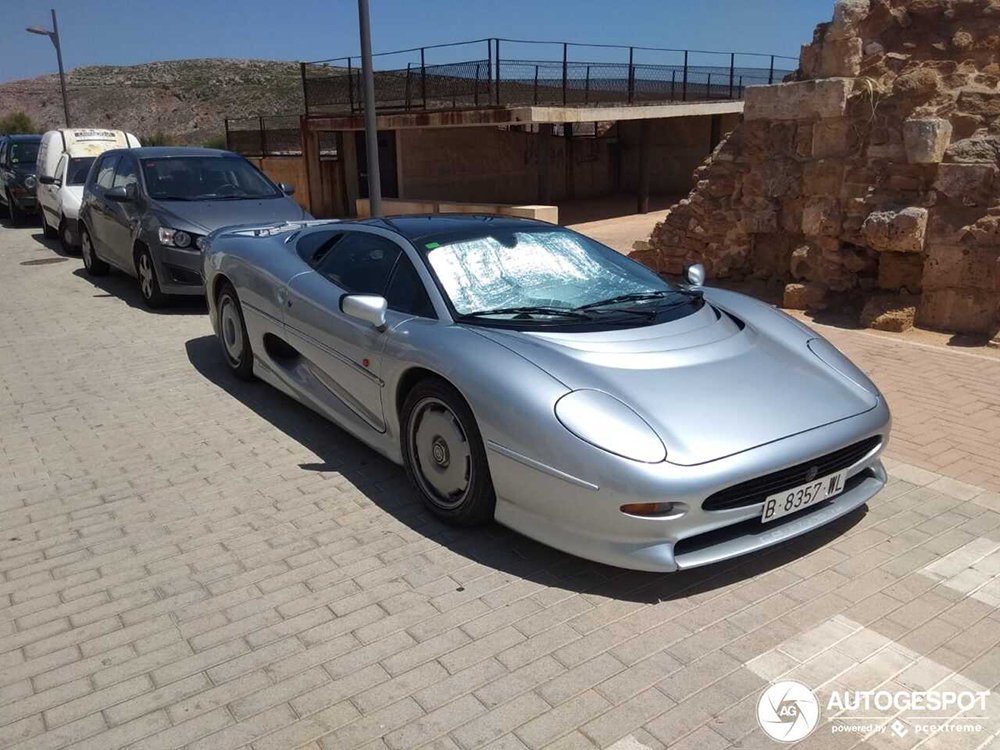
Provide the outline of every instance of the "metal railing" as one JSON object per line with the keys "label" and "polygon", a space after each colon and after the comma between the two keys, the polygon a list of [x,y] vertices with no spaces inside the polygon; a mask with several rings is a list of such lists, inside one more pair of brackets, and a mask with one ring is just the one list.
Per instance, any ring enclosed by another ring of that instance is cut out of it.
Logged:
{"label": "metal railing", "polygon": [[[741,99],[747,85],[774,83],[792,71],[782,62],[796,58],[775,55],[610,45],[586,45],[564,42],[544,42],[495,38],[380,53],[373,57],[407,56],[420,58],[406,61],[406,66],[375,70],[376,108],[381,111],[429,111],[488,106],[557,105],[574,106]],[[361,73],[356,56],[300,64],[306,113],[348,114],[362,111]],[[428,53],[468,55],[468,51],[485,51],[487,55],[452,62],[428,63]],[[506,57],[509,51],[530,44],[534,52],[546,46],[554,53],[550,59],[533,54],[526,57]],[[590,49],[587,60],[577,59],[577,49]]]}

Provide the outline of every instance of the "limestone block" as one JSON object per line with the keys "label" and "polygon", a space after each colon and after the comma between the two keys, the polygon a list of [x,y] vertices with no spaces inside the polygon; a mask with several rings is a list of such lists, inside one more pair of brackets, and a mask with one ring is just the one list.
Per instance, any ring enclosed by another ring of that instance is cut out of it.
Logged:
{"label": "limestone block", "polygon": [[941,162],[950,143],[952,132],[951,123],[941,118],[917,118],[911,117],[903,123],[903,135],[908,163],[934,163]]}
{"label": "limestone block", "polygon": [[746,121],[767,119],[774,120],[794,120],[842,117],[846,110],[847,101],[852,89],[853,80],[849,78],[830,78],[761,86],[751,86],[746,89],[744,115]]}
{"label": "limestone block", "polygon": [[997,261],[1000,256],[1000,247],[976,247],[965,245],[930,245],[927,249],[922,278],[923,292],[946,289],[976,289],[995,294],[997,279]]}
{"label": "limestone block", "polygon": [[1000,115],[1000,92],[971,91],[967,90],[960,93],[957,102],[957,109],[964,113],[986,117],[991,119]]}
{"label": "limestone block", "polygon": [[802,233],[808,236],[835,236],[839,233],[841,216],[839,203],[836,199],[822,198],[815,198],[808,202],[803,209],[802,222]]}
{"label": "limestone block", "polygon": [[986,130],[980,131],[967,138],[956,141],[949,146],[945,154],[945,161],[955,163],[996,163],[1000,157],[1000,136],[989,134]]}
{"label": "limestone block", "polygon": [[830,159],[822,159],[817,161],[809,162],[804,166],[802,181],[802,191],[804,195],[835,197],[839,194],[843,175],[843,166],[841,162]]}
{"label": "limestone block", "polygon": [[922,295],[917,317],[917,323],[924,327],[958,333],[991,333],[996,324],[998,295],[994,292],[987,292],[980,289],[951,289],[929,290],[925,289]]}
{"label": "limestone block", "polygon": [[872,212],[865,220],[862,226],[862,234],[869,247],[882,252],[907,252],[918,253],[923,252],[926,234],[928,214],[927,208],[908,207],[900,210],[891,209]]}
{"label": "limestone block", "polygon": [[820,76],[857,76],[860,72],[861,62],[863,54],[861,38],[856,37],[841,39],[828,39],[823,43],[820,58]]}
{"label": "limestone block", "polygon": [[792,283],[785,286],[783,296],[783,307],[788,309],[807,310],[823,310],[827,305],[826,298],[827,290],[822,285],[814,283]]}
{"label": "limestone block", "polygon": [[914,293],[920,292],[922,287],[922,278],[924,259],[923,254],[907,253],[881,253],[878,262],[878,285],[881,289],[894,291],[905,290]]}
{"label": "limestone block", "polygon": [[835,118],[815,123],[813,128],[812,155],[815,158],[838,157],[845,156],[849,153],[851,145],[852,130],[850,121],[845,118]]}
{"label": "limestone block", "polygon": [[933,187],[946,196],[967,206],[980,206],[989,204],[993,198],[993,188],[997,168],[991,164],[972,164],[948,163],[940,165]]}
{"label": "limestone block", "polygon": [[917,295],[889,295],[881,294],[872,297],[866,302],[861,312],[860,321],[863,326],[874,329],[896,332],[903,332],[912,327],[916,311],[918,299]]}
{"label": "limestone block", "polygon": [[833,20],[827,33],[827,38],[836,39],[847,37],[855,37],[859,35],[859,26],[870,11],[870,0],[836,0],[834,11]]}

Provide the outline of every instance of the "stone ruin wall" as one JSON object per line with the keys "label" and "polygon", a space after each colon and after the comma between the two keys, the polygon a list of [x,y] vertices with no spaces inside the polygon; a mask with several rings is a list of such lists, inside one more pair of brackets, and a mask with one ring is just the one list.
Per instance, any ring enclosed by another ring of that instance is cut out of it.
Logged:
{"label": "stone ruin wall", "polygon": [[811,44],[803,46],[795,81],[747,89],[744,120],[695,172],[696,188],[656,226],[648,242],[631,256],[665,273],[680,274],[687,263],[702,262],[710,278],[738,280],[756,277],[783,289],[785,307],[813,310],[863,304],[862,321],[874,327],[903,330],[912,323],[948,332],[996,334],[1000,319],[1000,81],[1000,0],[837,0],[832,22],[818,25]]}

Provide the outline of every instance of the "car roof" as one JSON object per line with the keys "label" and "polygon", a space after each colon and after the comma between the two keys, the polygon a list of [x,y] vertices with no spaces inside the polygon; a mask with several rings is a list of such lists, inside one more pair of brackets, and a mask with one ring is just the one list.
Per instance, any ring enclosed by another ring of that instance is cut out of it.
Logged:
{"label": "car roof", "polygon": [[124,148],[111,150],[105,153],[127,152],[142,158],[155,158],[188,157],[196,156],[201,157],[240,157],[236,153],[224,150],[193,147],[171,147],[153,146],[155,147]]}
{"label": "car roof", "polygon": [[22,141],[29,142],[36,141],[40,142],[43,137],[39,134],[13,134],[3,136],[3,139],[13,141]]}
{"label": "car roof", "polygon": [[440,214],[408,215],[360,220],[358,223],[383,227],[402,235],[411,241],[453,234],[453,233],[486,229],[509,230],[535,226],[539,227],[554,228],[558,225],[532,219],[501,215],[485,214],[444,213]]}

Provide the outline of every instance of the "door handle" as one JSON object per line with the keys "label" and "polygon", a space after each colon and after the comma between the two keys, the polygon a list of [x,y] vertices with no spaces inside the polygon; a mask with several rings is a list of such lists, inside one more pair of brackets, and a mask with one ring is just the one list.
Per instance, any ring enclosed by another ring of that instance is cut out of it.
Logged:
{"label": "door handle", "polygon": [[277,302],[279,306],[285,305],[287,301],[289,307],[291,305],[290,300],[287,299],[287,292],[283,289],[278,289],[276,292],[276,296]]}

